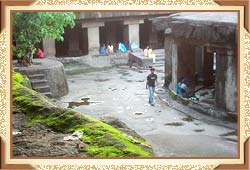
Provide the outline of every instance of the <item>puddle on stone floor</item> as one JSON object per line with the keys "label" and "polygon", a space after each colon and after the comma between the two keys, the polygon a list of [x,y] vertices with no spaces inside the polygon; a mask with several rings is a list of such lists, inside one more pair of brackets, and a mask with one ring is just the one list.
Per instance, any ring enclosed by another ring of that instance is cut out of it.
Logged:
{"label": "puddle on stone floor", "polygon": [[72,101],[74,102],[68,102],[69,106],[68,104],[68,108],[72,108],[81,106],[86,105],[95,104],[100,103],[104,103],[101,101],[89,101],[90,98],[81,98],[81,101],[79,102]]}
{"label": "puddle on stone floor", "polygon": [[228,141],[233,142],[237,142],[238,140],[237,139],[229,138],[223,138],[226,139]]}
{"label": "puddle on stone floor", "polygon": [[181,122],[174,122],[165,124],[163,125],[170,126],[183,126],[183,123]]}
{"label": "puddle on stone floor", "polygon": [[141,112],[135,112],[134,115],[143,115],[143,113]]}
{"label": "puddle on stone floor", "polygon": [[123,75],[121,76],[126,76],[130,74],[130,73],[127,72],[123,70],[117,70],[119,74]]}
{"label": "puddle on stone floor", "polygon": [[237,136],[237,131],[233,131],[229,132],[219,135],[220,136],[233,136],[233,135]]}
{"label": "puddle on stone floor", "polygon": [[93,81],[102,82],[109,81],[111,79],[96,79]]}
{"label": "puddle on stone floor", "polygon": [[193,131],[198,132],[202,132],[206,130],[202,129],[196,129]]}
{"label": "puddle on stone floor", "polygon": [[128,82],[134,82],[131,80],[125,80]]}
{"label": "puddle on stone floor", "polygon": [[145,120],[149,122],[153,121],[153,118],[148,118]]}
{"label": "puddle on stone floor", "polygon": [[136,82],[144,82],[146,80],[139,80]]}
{"label": "puddle on stone floor", "polygon": [[[139,92],[135,93],[135,95],[147,95],[149,94],[141,93],[137,93]],[[147,100],[148,100],[148,99],[147,98]]]}
{"label": "puddle on stone floor", "polygon": [[181,120],[188,122],[192,122],[194,120],[190,117],[186,117]]}

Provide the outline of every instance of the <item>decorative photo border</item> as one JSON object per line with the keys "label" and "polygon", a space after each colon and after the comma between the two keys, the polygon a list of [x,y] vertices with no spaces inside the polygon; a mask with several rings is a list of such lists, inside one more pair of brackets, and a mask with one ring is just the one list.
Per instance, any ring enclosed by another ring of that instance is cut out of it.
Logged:
{"label": "decorative photo border", "polygon": [[[117,1],[107,0],[0,0],[1,15],[0,52],[0,123],[1,148],[1,160],[0,169],[176,169],[202,169],[206,170],[215,169],[250,169],[249,161],[250,113],[250,107],[249,103],[250,99],[250,71],[250,18],[250,0],[179,0],[175,1],[169,0],[121,0]],[[47,10],[68,11],[72,10],[77,11],[89,11],[94,10],[98,11],[99,9],[112,10],[161,10],[181,10],[190,11],[233,10],[239,11],[240,17],[239,33],[240,39],[240,50],[239,61],[240,81],[238,84],[240,89],[240,93],[239,97],[240,103],[238,102],[240,122],[238,122],[240,130],[240,140],[238,141],[240,152],[239,159],[180,159],[167,158],[157,159],[11,159],[10,152],[10,99],[11,81],[10,74],[11,64],[10,57],[11,53],[10,46],[10,17],[11,11],[30,11]]]}

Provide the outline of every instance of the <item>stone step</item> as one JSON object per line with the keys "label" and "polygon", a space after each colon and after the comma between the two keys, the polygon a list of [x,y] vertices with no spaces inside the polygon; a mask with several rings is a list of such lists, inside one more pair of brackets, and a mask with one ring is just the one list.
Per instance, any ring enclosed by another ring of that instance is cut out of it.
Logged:
{"label": "stone step", "polygon": [[48,81],[44,79],[42,80],[35,79],[35,80],[32,79],[30,80],[33,88],[44,86],[46,86]]}
{"label": "stone step", "polygon": [[41,93],[49,98],[53,98],[53,94],[50,92],[43,92],[45,93]]}
{"label": "stone step", "polygon": [[156,56],[156,59],[161,60],[165,60],[165,55],[164,57],[160,57]]}
{"label": "stone step", "polygon": [[45,79],[45,75],[43,74],[31,74],[33,75],[28,75],[29,79],[32,80],[41,80]]}
{"label": "stone step", "polygon": [[158,57],[154,58],[159,61],[163,61],[164,63],[165,59],[166,58],[156,58]]}
{"label": "stone step", "polygon": [[165,66],[165,64],[157,63],[158,62],[154,63],[154,67],[160,67]]}
{"label": "stone step", "polygon": [[43,93],[50,92],[50,87],[46,85],[47,86],[42,86],[34,88],[34,90],[39,91],[37,92]]}
{"label": "stone step", "polygon": [[165,54],[164,53],[162,54],[156,54],[155,53],[156,57],[161,57],[165,58]]}

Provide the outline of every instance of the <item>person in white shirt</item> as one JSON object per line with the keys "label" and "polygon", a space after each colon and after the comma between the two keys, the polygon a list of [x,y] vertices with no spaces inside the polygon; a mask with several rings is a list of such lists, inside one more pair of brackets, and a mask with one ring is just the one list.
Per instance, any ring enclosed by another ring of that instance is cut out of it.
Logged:
{"label": "person in white shirt", "polygon": [[108,43],[107,52],[109,54],[114,52],[114,50],[113,45],[109,44]]}

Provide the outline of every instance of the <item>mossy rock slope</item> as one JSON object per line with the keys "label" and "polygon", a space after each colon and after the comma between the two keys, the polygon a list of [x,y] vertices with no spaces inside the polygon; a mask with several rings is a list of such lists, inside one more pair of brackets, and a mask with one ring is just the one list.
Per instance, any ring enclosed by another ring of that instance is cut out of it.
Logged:
{"label": "mossy rock slope", "polygon": [[21,111],[26,114],[31,124],[36,123],[41,123],[53,129],[54,131],[66,133],[79,131],[84,133],[81,139],[87,145],[83,151],[87,153],[88,156],[95,157],[148,157],[152,156],[152,149],[150,145],[143,139],[138,137],[132,137],[123,133],[120,131],[107,124],[71,109],[61,108],[54,104],[50,99],[43,95],[31,89],[31,86],[28,78],[19,73],[15,72],[13,74],[13,106]]}

